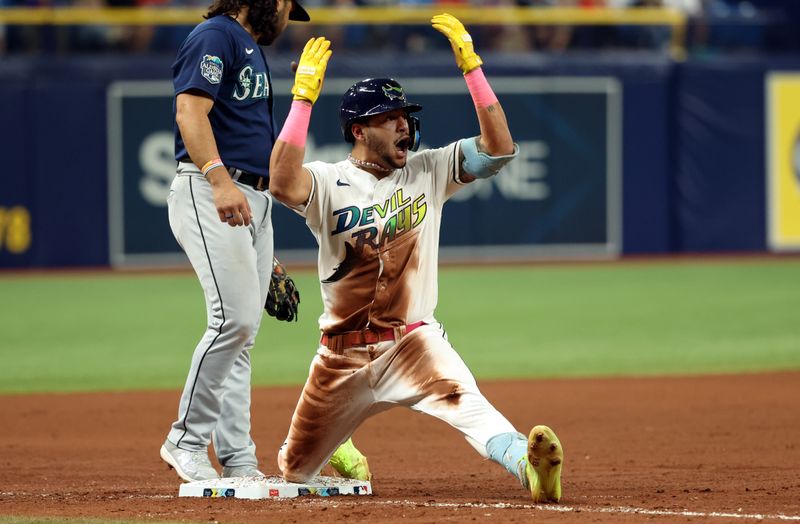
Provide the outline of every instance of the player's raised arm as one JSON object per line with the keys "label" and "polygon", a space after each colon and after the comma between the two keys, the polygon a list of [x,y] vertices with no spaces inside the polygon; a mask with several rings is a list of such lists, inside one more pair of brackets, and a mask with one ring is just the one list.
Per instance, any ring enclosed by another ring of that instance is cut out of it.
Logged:
{"label": "player's raised arm", "polygon": [[295,82],[292,91],[294,96],[291,108],[280,134],[273,148],[270,160],[270,175],[269,190],[274,197],[288,205],[295,206],[307,203],[312,189],[311,175],[302,165],[312,106],[320,94],[328,61],[331,55],[330,42],[323,37],[309,39],[304,49],[297,68]]}
{"label": "player's raised arm", "polygon": [[486,178],[495,174],[507,163],[516,156],[517,148],[513,141],[503,109],[485,77],[481,68],[482,59],[475,53],[471,37],[461,22],[452,15],[445,13],[432,17],[432,27],[447,37],[453,50],[458,67],[463,71],[466,82],[474,103],[480,126],[481,133],[479,137],[463,140],[461,146],[464,171],[479,178]]}

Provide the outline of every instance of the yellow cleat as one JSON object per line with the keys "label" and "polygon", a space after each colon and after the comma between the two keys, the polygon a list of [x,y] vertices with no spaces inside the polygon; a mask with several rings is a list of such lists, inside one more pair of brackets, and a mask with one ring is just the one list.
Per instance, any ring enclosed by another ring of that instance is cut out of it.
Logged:
{"label": "yellow cleat", "polygon": [[534,502],[558,502],[561,497],[561,474],[563,459],[563,449],[559,440],[554,431],[545,425],[534,426],[528,437],[526,472],[527,482]]}
{"label": "yellow cleat", "polygon": [[348,439],[336,450],[329,460],[329,464],[342,476],[349,479],[369,481],[372,477],[366,457],[354,446],[352,439]]}

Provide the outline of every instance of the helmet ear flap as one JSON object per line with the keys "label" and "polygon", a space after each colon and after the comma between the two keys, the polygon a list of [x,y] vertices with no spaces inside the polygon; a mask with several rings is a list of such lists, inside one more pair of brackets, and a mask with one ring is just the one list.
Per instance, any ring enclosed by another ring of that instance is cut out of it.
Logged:
{"label": "helmet ear flap", "polygon": [[410,141],[409,150],[413,151],[417,151],[420,145],[420,121],[418,117],[413,116],[409,116],[408,120]]}

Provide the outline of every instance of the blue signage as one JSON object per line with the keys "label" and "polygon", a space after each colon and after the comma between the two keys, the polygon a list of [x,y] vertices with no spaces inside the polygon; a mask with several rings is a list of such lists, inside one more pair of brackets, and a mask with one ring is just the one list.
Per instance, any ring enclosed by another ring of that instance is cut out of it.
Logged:
{"label": "blue signage", "polygon": [[[621,91],[616,81],[608,78],[559,78],[519,77],[490,79],[507,116],[514,139],[520,147],[519,157],[493,179],[475,182],[454,195],[445,207],[441,234],[442,258],[501,259],[552,256],[608,256],[620,252],[621,204]],[[170,82],[121,82],[109,87],[109,143],[111,258],[113,264],[174,262],[185,260],[168,227],[165,199],[175,173],[171,119],[172,87]],[[422,148],[443,146],[455,140],[480,134],[472,102],[462,79],[403,79],[408,100],[421,104]],[[351,147],[342,138],[338,117],[339,98],[356,79],[329,79],[313,111],[305,160],[339,161],[345,158]],[[277,256],[312,261],[316,259],[316,244],[301,218],[278,204],[273,212]],[[282,121],[288,113],[290,82],[276,82],[276,120]]]}

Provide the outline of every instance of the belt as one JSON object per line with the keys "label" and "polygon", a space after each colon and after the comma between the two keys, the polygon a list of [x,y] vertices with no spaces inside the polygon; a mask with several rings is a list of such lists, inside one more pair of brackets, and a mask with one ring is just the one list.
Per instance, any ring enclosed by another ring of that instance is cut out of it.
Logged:
{"label": "belt", "polygon": [[[259,191],[265,191],[268,187],[269,179],[270,178],[247,172],[237,168],[227,167],[228,171],[233,180],[249,186]],[[190,164],[194,167],[194,163],[189,159],[180,159],[180,163]]]}
{"label": "belt", "polygon": [[259,191],[263,191],[268,188],[269,178],[243,171],[237,168],[229,167],[228,170],[233,180],[249,186]]}
{"label": "belt", "polygon": [[370,329],[340,333],[324,333],[321,337],[321,344],[327,347],[332,351],[339,351],[353,347],[363,346],[380,342],[395,340],[426,324],[420,321],[405,326],[401,326],[394,328]]}

